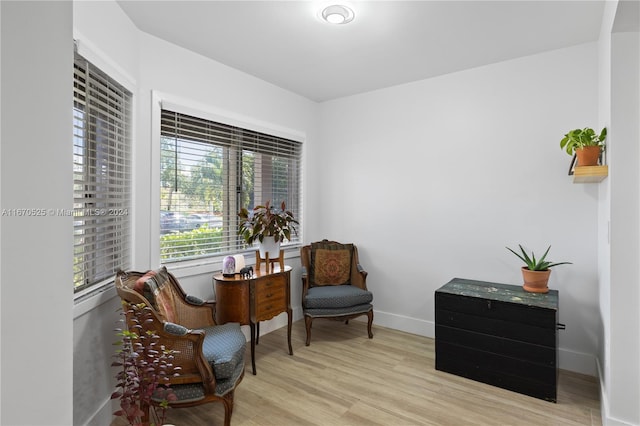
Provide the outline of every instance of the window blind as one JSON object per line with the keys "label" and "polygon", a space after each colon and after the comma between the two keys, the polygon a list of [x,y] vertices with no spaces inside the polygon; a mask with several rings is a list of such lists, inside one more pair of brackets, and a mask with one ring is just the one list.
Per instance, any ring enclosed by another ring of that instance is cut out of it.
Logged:
{"label": "window blind", "polygon": [[131,203],[131,93],[76,53],[74,61],[73,156],[74,196],[74,291],[78,291],[92,286],[114,275],[119,268],[126,269],[130,267]]}
{"label": "window blind", "polygon": [[[242,239],[237,235],[238,223],[237,214],[241,207],[251,209],[268,201],[278,206],[283,201],[297,219],[300,208],[300,169],[302,144],[296,141],[163,109],[161,113],[161,198],[160,239],[161,261],[165,263],[235,252],[246,248]],[[290,243],[297,243],[300,237],[293,234]]]}

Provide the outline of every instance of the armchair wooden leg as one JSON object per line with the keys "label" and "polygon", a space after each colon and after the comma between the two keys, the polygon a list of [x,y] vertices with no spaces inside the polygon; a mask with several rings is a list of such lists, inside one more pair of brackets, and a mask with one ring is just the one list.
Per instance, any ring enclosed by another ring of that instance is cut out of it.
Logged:
{"label": "armchair wooden leg", "polygon": [[312,322],[312,318],[309,316],[305,316],[306,336],[306,341],[305,345],[308,346],[310,345],[311,330]]}
{"label": "armchair wooden leg", "polygon": [[234,391],[232,391],[225,395],[222,399],[222,400],[224,407],[225,412],[224,423],[225,426],[230,426],[231,418],[233,411],[234,395]]}
{"label": "armchair wooden leg", "polygon": [[372,328],[373,316],[373,310],[372,310],[367,313],[368,321],[368,327],[367,325],[368,331],[368,335],[370,339],[373,338]]}

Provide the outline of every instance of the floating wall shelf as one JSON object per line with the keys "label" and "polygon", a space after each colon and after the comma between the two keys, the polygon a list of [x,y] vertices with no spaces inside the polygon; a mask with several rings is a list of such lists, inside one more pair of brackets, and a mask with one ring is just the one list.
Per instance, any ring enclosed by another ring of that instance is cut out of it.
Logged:
{"label": "floating wall shelf", "polygon": [[576,166],[573,171],[574,183],[595,183],[600,182],[605,179],[608,175],[608,165],[603,165],[601,166]]}

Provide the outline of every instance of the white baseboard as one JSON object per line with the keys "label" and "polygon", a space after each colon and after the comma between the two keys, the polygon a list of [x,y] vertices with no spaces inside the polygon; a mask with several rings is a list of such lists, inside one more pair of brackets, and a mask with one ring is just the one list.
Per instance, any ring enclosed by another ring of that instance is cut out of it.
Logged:
{"label": "white baseboard", "polygon": [[435,323],[432,321],[423,320],[401,315],[395,314],[374,310],[374,325],[378,325],[389,328],[426,337],[435,338]]}
{"label": "white baseboard", "polygon": [[596,364],[596,357],[593,355],[561,348],[559,348],[559,367],[562,369],[596,377],[598,376]]}
{"label": "white baseboard", "polygon": [[601,421],[603,426],[638,426],[637,424],[633,424],[610,417],[609,412],[609,404],[604,381],[605,374],[603,373],[602,366],[599,359],[596,357],[596,365],[598,374],[597,377],[599,380],[600,397],[600,401]]}

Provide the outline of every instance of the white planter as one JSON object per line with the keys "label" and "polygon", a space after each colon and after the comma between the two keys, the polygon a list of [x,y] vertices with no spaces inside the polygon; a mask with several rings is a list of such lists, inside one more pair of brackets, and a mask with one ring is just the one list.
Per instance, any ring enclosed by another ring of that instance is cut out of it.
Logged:
{"label": "white planter", "polygon": [[269,259],[278,259],[280,251],[280,247],[281,241],[276,242],[274,237],[265,237],[264,241],[259,244],[259,251],[261,259],[266,259],[268,254]]}

